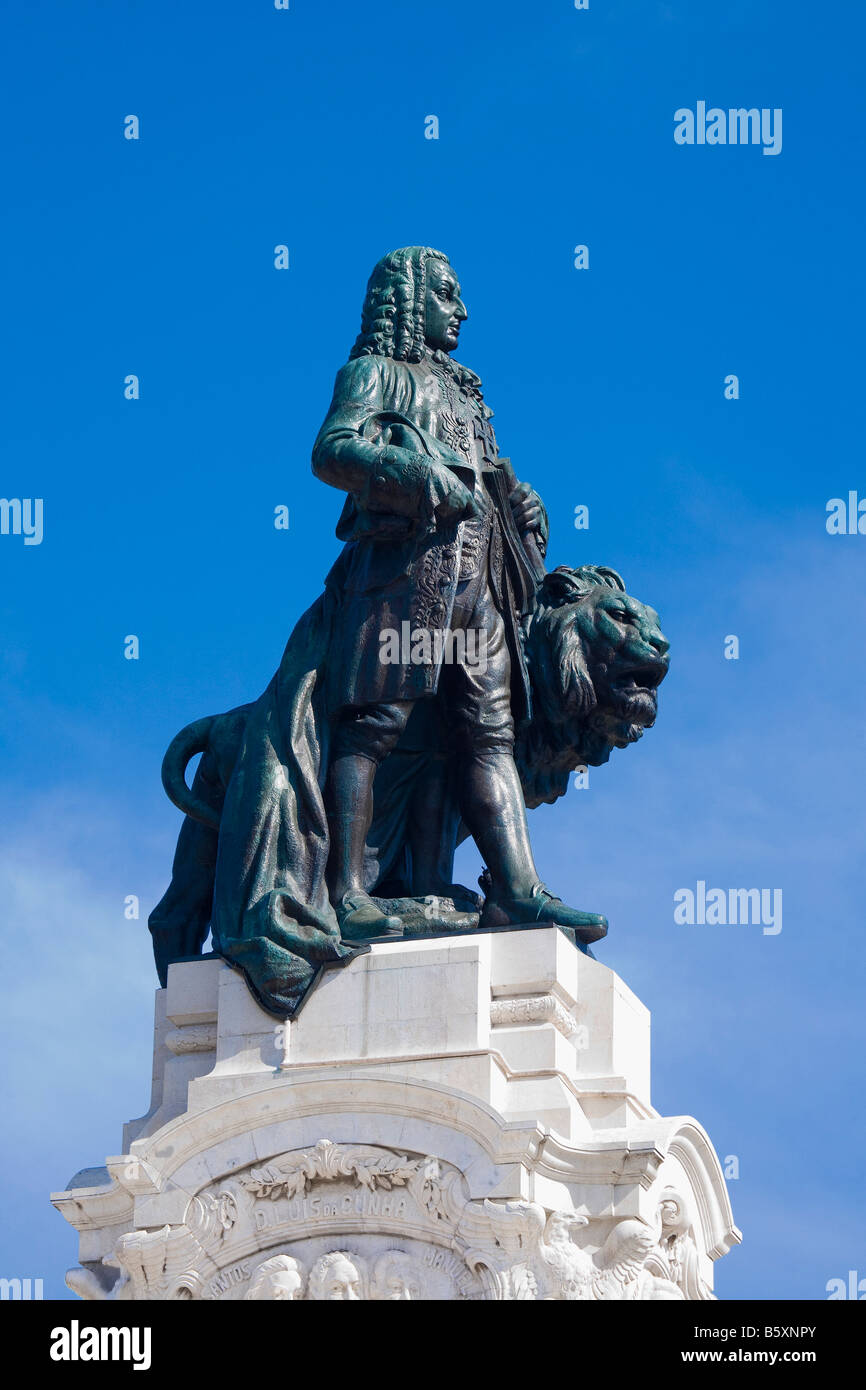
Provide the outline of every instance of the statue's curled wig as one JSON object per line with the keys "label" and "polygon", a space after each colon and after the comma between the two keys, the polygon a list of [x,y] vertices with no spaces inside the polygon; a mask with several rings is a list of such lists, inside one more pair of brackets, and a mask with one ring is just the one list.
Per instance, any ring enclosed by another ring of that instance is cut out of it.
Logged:
{"label": "statue's curled wig", "polygon": [[370,277],[362,311],[361,329],[350,355],[351,359],[366,355],[385,356],[398,361],[419,362],[425,353],[425,306],[427,261],[431,259],[450,264],[446,254],[429,247],[409,246],[391,251],[377,263]]}

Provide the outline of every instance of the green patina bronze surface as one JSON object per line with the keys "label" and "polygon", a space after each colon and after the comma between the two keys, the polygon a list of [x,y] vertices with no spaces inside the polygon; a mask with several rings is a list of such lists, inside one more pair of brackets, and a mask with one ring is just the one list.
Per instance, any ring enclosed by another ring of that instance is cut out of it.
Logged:
{"label": "green patina bronze surface", "polygon": [[[162,775],[169,795],[185,812],[170,888],[149,919],[162,982],[171,961],[199,953],[210,929],[216,951],[243,973],[263,1007],[282,1017],[294,1014],[320,966],[345,960],[382,936],[554,924],[584,948],[608,930],[603,916],[566,906],[541,883],[532,856],[525,809],[564,795],[573,768],[606,762],[612,749],[633,743],[656,718],[656,689],[667,671],[667,646],[654,612],[630,597],[614,570],[587,565],[544,572],[548,525],[543,502],[500,455],[479,378],[452,358],[467,311],[448,258],[429,248],[407,247],[382,258],[367,285],[360,335],[336,382],[333,400],[312,452],[315,475],[346,494],[336,534],[346,543],[318,598],[290,635],[279,669],[259,701],[184,728],[167,752]],[[485,862],[482,897],[452,880],[455,846],[471,834]],[[196,752],[204,754],[190,790],[185,766]]]}

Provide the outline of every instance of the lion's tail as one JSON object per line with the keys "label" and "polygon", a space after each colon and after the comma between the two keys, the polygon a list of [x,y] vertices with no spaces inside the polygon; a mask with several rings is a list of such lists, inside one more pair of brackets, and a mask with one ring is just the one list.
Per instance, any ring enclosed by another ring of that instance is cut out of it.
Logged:
{"label": "lion's tail", "polygon": [[211,729],[218,716],[209,716],[193,722],[179,732],[168,747],[162,765],[162,784],[170,800],[187,815],[217,830],[220,823],[219,813],[207,802],[193,793],[186,782],[186,767],[193,756],[207,750]]}

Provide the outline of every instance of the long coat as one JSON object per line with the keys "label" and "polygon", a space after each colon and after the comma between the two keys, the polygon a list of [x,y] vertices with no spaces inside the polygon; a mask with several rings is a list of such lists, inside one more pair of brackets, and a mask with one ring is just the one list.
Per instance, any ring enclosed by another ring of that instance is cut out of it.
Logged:
{"label": "long coat", "polygon": [[[330,709],[431,696],[438,690],[440,662],[390,664],[379,659],[383,633],[408,621],[411,629],[448,630],[458,583],[487,565],[495,602],[504,619],[512,658],[512,706],[518,719],[528,713],[528,686],[519,635],[519,617],[530,608],[536,582],[506,499],[516,482],[508,460],[499,460],[489,409],[481,398],[479,378],[438,352],[412,364],[370,354],[350,361],[338,372],[332,403],[313,450],[313,470],[319,478],[349,493],[336,533],[348,543],[328,577],[327,586],[336,599],[337,618],[328,657],[327,702]],[[483,517],[441,522],[433,510],[443,495],[441,465],[457,474],[483,507]]]}

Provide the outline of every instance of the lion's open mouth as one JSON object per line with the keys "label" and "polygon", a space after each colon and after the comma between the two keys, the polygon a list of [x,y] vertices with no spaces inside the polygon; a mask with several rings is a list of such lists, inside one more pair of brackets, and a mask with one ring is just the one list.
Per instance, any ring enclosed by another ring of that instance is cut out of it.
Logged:
{"label": "lion's open mouth", "polygon": [[667,672],[667,664],[659,663],[648,663],[630,669],[617,677],[613,684],[618,693],[625,695],[655,692]]}
{"label": "lion's open mouth", "polygon": [[666,666],[662,663],[646,663],[629,669],[619,674],[611,686],[611,694],[614,709],[619,717],[633,726],[650,727],[655,721],[657,710],[657,688],[666,673]]}

